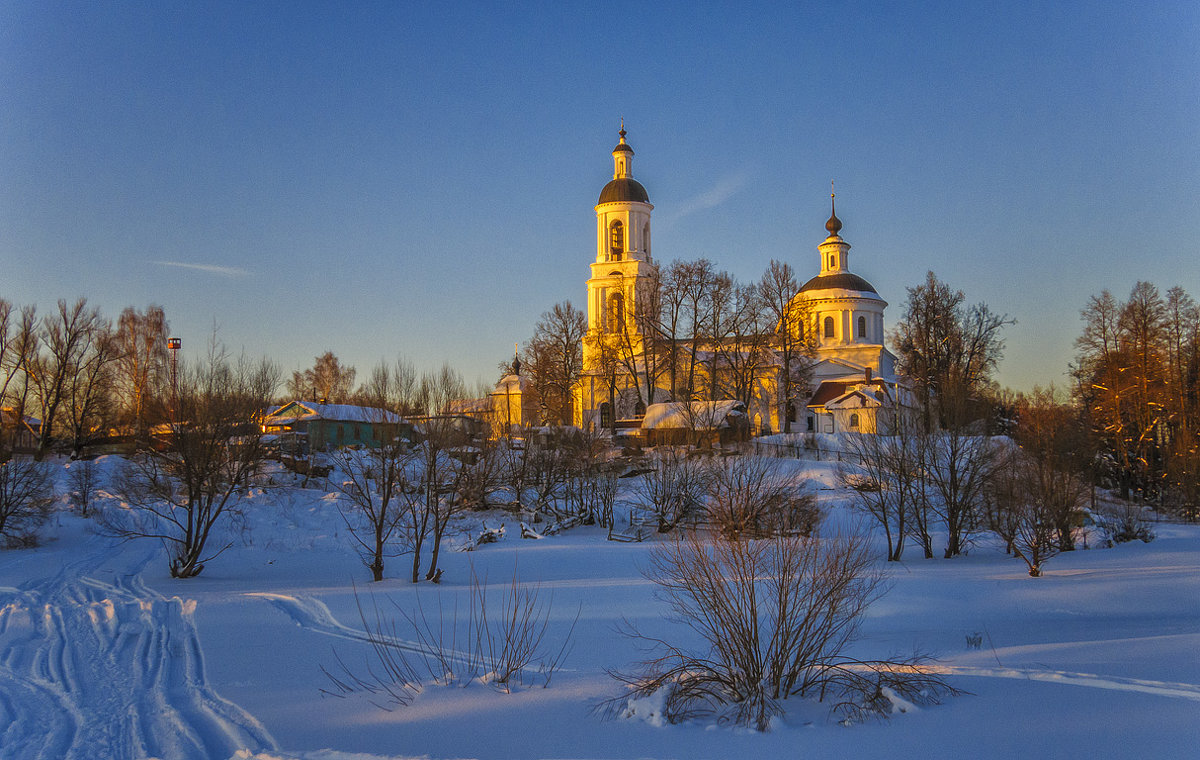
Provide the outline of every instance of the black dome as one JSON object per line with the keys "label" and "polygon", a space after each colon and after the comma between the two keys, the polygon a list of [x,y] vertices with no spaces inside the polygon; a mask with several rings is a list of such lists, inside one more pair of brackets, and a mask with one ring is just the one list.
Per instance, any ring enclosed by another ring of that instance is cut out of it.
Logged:
{"label": "black dome", "polygon": [[604,187],[599,197],[598,204],[614,202],[649,202],[648,194],[645,188],[638,182],[630,177],[613,179]]}
{"label": "black dome", "polygon": [[845,272],[836,274],[820,275],[812,278],[800,288],[800,292],[829,289],[840,289],[873,293],[878,295],[873,286],[863,278],[854,274]]}

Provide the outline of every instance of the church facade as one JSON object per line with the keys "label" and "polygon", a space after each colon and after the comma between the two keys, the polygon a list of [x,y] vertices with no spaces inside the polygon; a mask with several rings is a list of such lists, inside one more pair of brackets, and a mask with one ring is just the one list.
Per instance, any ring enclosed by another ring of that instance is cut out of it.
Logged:
{"label": "church facade", "polygon": [[[789,303],[793,329],[804,335],[810,350],[809,386],[793,389],[791,404],[783,397],[779,380],[782,367],[772,334],[754,336],[755,347],[721,345],[722,352],[755,364],[744,405],[753,430],[760,433],[782,432],[787,421],[792,432],[888,432],[905,386],[895,375],[895,356],[884,346],[886,303],[868,281],[849,270],[850,245],[840,235],[842,225],[831,202],[831,215],[825,226],[827,236],[817,247],[819,262],[817,274],[799,287]],[[654,207],[644,186],[632,177],[633,152],[622,125],[619,142],[613,150],[613,177],[602,189],[594,209],[596,220],[595,255],[586,285],[588,332],[583,344],[583,373],[574,395],[575,425],[598,430],[635,426],[649,404],[676,401],[666,384],[661,345],[648,335],[655,331],[659,268],[651,252],[651,220]],[[725,371],[715,362],[696,359],[715,354],[713,345],[696,345],[680,353],[699,363],[688,370],[693,376]]]}

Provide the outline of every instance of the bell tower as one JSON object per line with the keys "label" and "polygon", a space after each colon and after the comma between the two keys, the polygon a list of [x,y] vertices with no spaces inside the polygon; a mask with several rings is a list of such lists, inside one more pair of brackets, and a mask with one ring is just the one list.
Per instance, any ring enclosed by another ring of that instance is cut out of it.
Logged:
{"label": "bell tower", "polygon": [[[606,333],[617,334],[637,329],[632,320],[639,301],[639,294],[657,269],[651,257],[651,213],[653,209],[646,190],[632,175],[633,150],[626,140],[626,132],[622,121],[618,143],[612,152],[614,166],[612,179],[602,189],[596,207],[596,255],[591,267],[591,276],[587,283],[587,308],[589,333]],[[591,353],[585,344],[585,367]]]}

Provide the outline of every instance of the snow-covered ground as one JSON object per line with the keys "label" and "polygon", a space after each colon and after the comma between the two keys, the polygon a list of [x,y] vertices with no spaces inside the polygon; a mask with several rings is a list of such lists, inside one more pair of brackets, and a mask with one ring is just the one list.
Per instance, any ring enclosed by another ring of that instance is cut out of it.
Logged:
{"label": "snow-covered ground", "polygon": [[[655,719],[607,719],[594,708],[621,690],[605,669],[628,668],[642,656],[636,643],[615,631],[622,617],[647,633],[689,640],[640,573],[655,543],[608,543],[602,530],[584,526],[540,540],[522,540],[516,520],[508,517],[506,539],[470,552],[449,552],[441,585],[406,583],[404,557],[391,560],[386,581],[372,585],[325,490],[290,488],[253,496],[246,505],[250,528],[196,579],[171,580],[162,546],[152,541],[117,543],[96,533],[93,523],[66,512],[46,527],[40,549],[0,551],[0,758],[401,758],[431,758],[1034,757],[1195,758],[1200,749],[1200,527],[1158,524],[1156,541],[1069,553],[1050,560],[1043,579],[1028,578],[1022,563],[984,545],[955,561],[909,558],[890,567],[892,589],[870,611],[858,653],[869,657],[932,651],[952,683],[970,694],[880,722],[845,727],[827,719],[824,708],[794,708],[773,732],[762,734],[715,725],[659,725]],[[360,697],[330,697],[331,682],[320,668],[336,670],[338,658],[355,668],[369,657],[354,594],[408,610],[466,609],[472,568],[498,590],[517,574],[551,608],[547,640],[560,639],[575,622],[572,650],[547,689],[532,681],[508,694],[484,684],[425,685],[410,705],[386,713]],[[834,524],[852,520],[841,492],[826,488],[819,497]],[[796,463],[796,475],[831,486],[834,464]],[[469,516],[462,526],[478,530],[480,516]]]}

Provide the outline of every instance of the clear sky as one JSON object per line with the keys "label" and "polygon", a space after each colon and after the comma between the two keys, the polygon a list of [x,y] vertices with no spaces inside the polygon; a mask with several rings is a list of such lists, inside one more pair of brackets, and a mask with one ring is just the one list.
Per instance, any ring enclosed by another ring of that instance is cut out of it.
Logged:
{"label": "clear sky", "polygon": [[595,237],[593,204],[610,175],[618,120],[624,117],[636,155],[633,170],[653,201],[655,259],[707,257],[745,280],[758,278],[772,257],[790,261],[804,279],[816,273],[832,178],[852,264],[889,301],[888,326],[927,271],[1015,319],[999,380],[1016,389],[1063,380],[1086,299],[1106,287],[1122,298],[1139,278],[1200,296],[1200,2],[1023,2],[549,3],[61,2],[0,0],[0,296],[21,305],[85,296],[114,319],[123,307],[161,303],[187,354],[201,350],[214,326],[230,348],[272,357],[288,372],[330,349],[365,375],[374,363],[404,355],[424,369],[448,360],[468,377],[494,381],[496,364],[529,336],[540,313],[566,298],[582,308]]}

